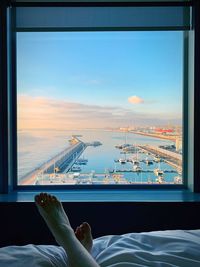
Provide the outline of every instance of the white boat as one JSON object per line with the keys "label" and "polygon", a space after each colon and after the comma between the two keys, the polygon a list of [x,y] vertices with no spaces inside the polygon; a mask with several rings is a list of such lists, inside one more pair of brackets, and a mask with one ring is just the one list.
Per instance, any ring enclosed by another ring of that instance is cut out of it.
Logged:
{"label": "white boat", "polygon": [[74,174],[73,172],[73,178],[77,178],[80,177],[80,173],[79,172],[75,172]]}
{"label": "white boat", "polygon": [[157,163],[162,161],[162,160],[159,156],[155,156],[154,159],[155,163],[156,161]]}
{"label": "white boat", "polygon": [[153,163],[153,161],[147,158],[145,160],[146,165],[152,165]]}
{"label": "white boat", "polygon": [[138,160],[134,159],[132,159],[133,166],[134,165],[139,166],[139,164],[140,164]]}
{"label": "white boat", "polygon": [[163,175],[164,172],[158,168],[157,168],[153,170],[155,171],[154,172],[156,176]]}
{"label": "white boat", "polygon": [[160,184],[166,183],[165,182],[164,177],[162,176],[158,176],[158,178],[156,178],[156,182]]}
{"label": "white boat", "polygon": [[182,177],[180,176],[175,176],[174,179],[174,183],[177,184],[182,184],[183,180],[182,182]]}
{"label": "white boat", "polygon": [[134,165],[133,168],[133,170],[137,172],[141,172],[142,170],[140,166]]}
{"label": "white boat", "polygon": [[126,159],[124,159],[120,158],[119,161],[121,164],[125,164],[126,163]]}
{"label": "white boat", "polygon": [[76,164],[81,165],[86,165],[88,161],[89,160],[82,158],[80,158],[76,160]]}
{"label": "white boat", "polygon": [[71,169],[71,171],[76,172],[77,172],[81,171],[81,167],[79,166],[72,166]]}

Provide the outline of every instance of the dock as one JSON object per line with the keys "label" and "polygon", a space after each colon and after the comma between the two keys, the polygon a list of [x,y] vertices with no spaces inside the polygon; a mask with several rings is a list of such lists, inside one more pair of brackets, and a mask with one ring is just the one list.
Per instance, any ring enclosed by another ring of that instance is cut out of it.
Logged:
{"label": "dock", "polygon": [[71,142],[69,147],[66,148],[55,156],[34,169],[23,177],[21,178],[20,185],[26,185],[35,184],[36,180],[36,177],[41,175],[47,174],[64,173],[68,172],[73,165],[83,152],[87,146],[86,144],[75,137],[73,137],[73,142]]}
{"label": "dock", "polygon": [[37,177],[36,182],[35,184],[39,185],[60,184],[76,185],[79,184],[92,184],[90,185],[99,184],[128,184],[128,181],[124,178],[122,174],[116,174],[118,173],[113,174],[97,173],[89,172],[91,173],[78,173],[77,175],[74,173],[66,173],[60,174],[62,173],[56,174],[41,174]]}
{"label": "dock", "polygon": [[138,145],[138,148],[144,151],[145,152],[150,153],[154,156],[156,155],[160,157],[168,164],[172,166],[181,172],[182,172],[182,155],[178,153],[174,152],[162,148],[156,147],[158,146],[144,145]]}

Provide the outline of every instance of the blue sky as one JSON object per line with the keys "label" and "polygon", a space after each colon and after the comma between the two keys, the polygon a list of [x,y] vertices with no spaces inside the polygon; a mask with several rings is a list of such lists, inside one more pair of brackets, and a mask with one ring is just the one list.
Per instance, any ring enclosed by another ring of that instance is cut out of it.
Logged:
{"label": "blue sky", "polygon": [[[17,85],[20,108],[19,113],[20,127],[28,126],[27,120],[32,121],[35,128],[38,124],[42,125],[41,118],[46,126],[50,124],[57,128],[61,122],[76,120],[77,123],[69,123],[69,127],[77,127],[84,122],[87,128],[94,119],[99,127],[122,126],[133,124],[149,125],[153,123],[161,124],[172,123],[180,123],[182,108],[182,92],[183,36],[182,32],[159,31],[155,32],[79,32],[47,33],[17,33]],[[46,116],[48,108],[53,119],[59,121],[56,125]],[[39,112],[34,112],[39,102]],[[61,112],[68,116],[60,116]]]}

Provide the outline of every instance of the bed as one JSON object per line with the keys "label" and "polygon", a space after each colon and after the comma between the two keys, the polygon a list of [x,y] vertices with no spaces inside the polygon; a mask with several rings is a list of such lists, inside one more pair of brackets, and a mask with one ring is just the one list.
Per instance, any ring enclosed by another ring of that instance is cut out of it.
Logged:
{"label": "bed", "polygon": [[[101,267],[131,267],[138,266],[167,267],[171,266],[190,267],[200,267],[200,230],[169,230],[167,231],[160,231],[137,233],[130,233],[122,235],[109,235],[98,238],[94,240],[94,244],[92,254]],[[67,257],[64,251],[61,247],[52,245],[37,245],[29,244],[25,246],[9,246],[0,248],[0,267],[7,267],[67,267]]]}

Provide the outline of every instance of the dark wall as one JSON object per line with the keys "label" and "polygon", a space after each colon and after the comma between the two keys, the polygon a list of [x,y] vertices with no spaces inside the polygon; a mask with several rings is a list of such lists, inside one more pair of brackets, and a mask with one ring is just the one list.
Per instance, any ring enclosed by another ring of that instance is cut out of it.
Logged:
{"label": "dark wall", "polygon": [[[86,203],[88,202],[80,203],[77,202],[73,203],[63,203],[64,207],[70,219],[71,223],[74,228],[82,222],[87,221],[91,224],[93,231],[93,236],[97,237],[110,234],[121,234],[131,232],[151,231],[155,230],[176,229],[200,229],[200,218],[199,214],[200,208],[200,203],[196,202],[176,203],[172,202],[168,203],[164,202],[156,202],[142,203],[138,202],[120,203],[99,203]],[[54,244],[54,239],[37,211],[34,203],[0,203],[0,246],[13,245],[23,245],[28,243],[41,244]]]}

